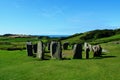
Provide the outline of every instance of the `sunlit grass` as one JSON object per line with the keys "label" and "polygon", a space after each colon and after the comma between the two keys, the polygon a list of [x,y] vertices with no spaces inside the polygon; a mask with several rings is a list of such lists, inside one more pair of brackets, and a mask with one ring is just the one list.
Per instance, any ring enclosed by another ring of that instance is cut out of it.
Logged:
{"label": "sunlit grass", "polygon": [[75,59],[72,59],[73,54],[72,50],[67,50],[63,51],[64,55],[64,57],[69,58],[71,59],[61,60],[46,60],[40,61],[39,59],[31,57],[28,57],[25,50],[23,51],[7,51],[1,50],[0,53],[0,80],[119,80],[120,78],[120,68],[119,70],[120,64],[120,56],[119,52],[120,46],[119,44],[107,43],[105,44],[101,44],[101,45],[104,49],[108,50],[108,53],[104,53],[103,58],[97,59],[92,58],[92,54],[91,52],[90,59],[85,59],[85,55],[83,50],[83,59],[79,60],[80,59],[73,60]]}

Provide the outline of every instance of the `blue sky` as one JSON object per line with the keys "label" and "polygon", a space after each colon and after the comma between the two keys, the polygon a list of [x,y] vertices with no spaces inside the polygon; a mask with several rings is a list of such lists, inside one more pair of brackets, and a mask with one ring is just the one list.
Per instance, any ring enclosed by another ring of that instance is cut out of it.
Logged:
{"label": "blue sky", "polygon": [[120,0],[0,0],[0,34],[12,33],[13,34],[22,34],[41,35],[70,35],[72,34],[84,32],[97,29],[113,29],[120,28]]}

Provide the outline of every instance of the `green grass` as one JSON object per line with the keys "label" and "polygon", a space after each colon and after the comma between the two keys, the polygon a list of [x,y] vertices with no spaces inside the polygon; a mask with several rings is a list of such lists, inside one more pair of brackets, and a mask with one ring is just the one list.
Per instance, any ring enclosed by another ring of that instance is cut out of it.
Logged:
{"label": "green grass", "polygon": [[112,36],[111,37],[107,37],[99,39],[97,39],[91,42],[93,44],[97,44],[109,42],[114,41],[120,40],[120,34]]}
{"label": "green grass", "polygon": [[26,42],[28,40],[32,41],[36,41],[37,39],[37,37],[31,37],[27,38],[29,37],[23,38],[25,37],[21,38],[18,38],[20,37],[16,38],[4,37],[0,37],[0,41],[4,41],[15,42]]}
{"label": "green grass", "polygon": [[[96,44],[107,43],[107,42],[120,40],[120,34],[118,34],[108,37],[96,39],[93,39],[87,40],[88,43],[89,42],[92,44]],[[85,40],[83,40],[79,39],[87,33],[83,33],[85,34],[80,35],[70,38],[63,40],[62,39],[62,43],[68,41],[70,43],[82,43],[86,42]]]}
{"label": "green grass", "polygon": [[[106,44],[101,44],[104,49],[108,50],[108,53],[103,53],[107,55],[102,55],[105,57],[98,59],[94,59],[92,58],[92,54],[90,55],[90,59],[86,60],[85,58],[84,51],[83,54],[83,59],[79,60],[80,59],[73,60],[75,59],[65,60],[45,60],[41,61],[36,58],[30,57],[27,56],[25,50],[21,51],[10,51],[0,50],[0,80],[120,80],[120,59],[120,53],[119,55],[120,48],[120,44],[108,43],[104,43]],[[73,53],[72,52],[71,50],[65,50],[63,52],[67,58],[72,58]]]}
{"label": "green grass", "polygon": [[37,43],[38,39],[37,37],[23,38],[16,38],[4,37],[0,37],[0,49],[3,50],[8,50],[10,48],[14,48],[12,49],[16,48],[21,49],[25,49],[26,47],[26,43],[28,40],[32,42],[33,43]]}
{"label": "green grass", "polygon": [[63,40],[61,41],[64,42],[69,41],[71,43],[79,42],[83,40],[80,40],[80,37],[83,35],[79,35],[77,36]]}

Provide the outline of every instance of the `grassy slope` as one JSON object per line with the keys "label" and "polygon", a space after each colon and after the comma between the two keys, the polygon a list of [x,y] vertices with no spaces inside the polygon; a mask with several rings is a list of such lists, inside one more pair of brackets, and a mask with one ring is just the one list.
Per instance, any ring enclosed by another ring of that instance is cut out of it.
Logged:
{"label": "grassy slope", "polygon": [[120,34],[116,35],[109,37],[99,39],[95,39],[97,40],[90,42],[93,43],[106,43],[107,42],[120,40]]}
{"label": "grassy slope", "polygon": [[[97,44],[102,43],[113,41],[120,40],[120,34],[119,34],[109,37],[102,38],[90,41],[90,43],[96,44],[99,43]],[[80,40],[80,37],[86,34],[84,33],[83,35],[79,35],[75,37],[71,38],[69,38],[61,41],[64,42],[69,41],[70,43],[77,42],[82,42],[82,40]]]}
{"label": "grassy slope", "polygon": [[[62,61],[56,60],[49,60],[39,61],[38,59],[31,57],[27,57],[26,55],[26,51],[5,51],[1,50],[0,53],[0,80],[120,80],[120,68],[119,70],[120,64],[120,53],[119,55],[120,44],[107,43],[105,44],[101,44],[103,48],[107,49],[110,52],[108,53],[104,53],[107,55],[103,55],[104,57],[100,59],[91,59],[93,58],[86,60],[87,59],[77,60],[60,60]],[[62,52],[64,53],[64,54],[70,57],[71,57],[73,51],[67,50]],[[84,51],[83,54],[84,56]],[[69,55],[70,53],[71,55]],[[92,55],[91,56],[92,58]]]}
{"label": "grassy slope", "polygon": [[61,41],[63,42],[70,41],[68,42],[72,43],[80,41],[80,37],[83,35],[79,35],[71,38],[69,38]]}
{"label": "grassy slope", "polygon": [[12,48],[25,48],[26,44],[25,46],[27,40],[29,40],[33,42],[34,43],[39,40],[35,37],[31,38],[14,38],[4,37],[0,37],[0,49],[7,50],[5,49]]}
{"label": "grassy slope", "polygon": [[[36,44],[39,40],[42,40],[44,43],[50,40],[53,40],[51,39],[38,39],[38,37],[33,37],[27,38],[29,37],[21,38],[16,38],[4,37],[0,37],[0,50],[8,50],[8,48],[13,48],[25,49],[26,47],[26,43],[28,40],[32,42],[32,44]],[[18,50],[19,49],[17,49],[17,50]]]}

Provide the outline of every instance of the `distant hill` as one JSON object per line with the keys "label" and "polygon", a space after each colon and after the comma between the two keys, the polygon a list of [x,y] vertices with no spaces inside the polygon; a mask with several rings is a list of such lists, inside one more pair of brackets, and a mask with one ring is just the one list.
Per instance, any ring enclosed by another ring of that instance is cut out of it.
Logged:
{"label": "distant hill", "polygon": [[34,37],[34,36],[29,35],[17,34],[3,34],[5,35],[1,35],[1,37],[5,37],[16,38],[23,38]]}
{"label": "distant hill", "polygon": [[61,42],[66,42],[67,41],[71,43],[71,44],[78,43],[89,42],[93,44],[97,44],[111,41],[120,40],[120,29],[113,29],[115,30],[111,29],[106,29],[102,30],[98,30],[88,31],[89,32],[75,34],[71,36],[64,38],[60,39],[63,41]]}

